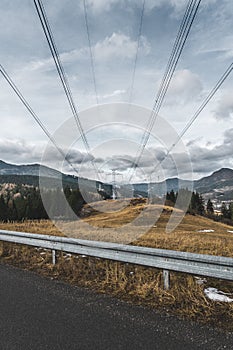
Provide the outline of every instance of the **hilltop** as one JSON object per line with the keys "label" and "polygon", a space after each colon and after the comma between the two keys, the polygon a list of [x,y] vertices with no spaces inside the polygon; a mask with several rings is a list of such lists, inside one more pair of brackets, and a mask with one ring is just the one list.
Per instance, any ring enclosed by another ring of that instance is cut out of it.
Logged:
{"label": "hilltop", "polygon": [[216,171],[212,174],[210,176],[204,177],[202,179],[195,181],[195,182],[194,186],[197,191],[203,194],[205,198],[217,198],[222,200],[226,200],[233,199],[233,170],[228,168],[223,168]]}
{"label": "hilltop", "polygon": [[[168,249],[215,255],[233,256],[233,227],[223,224],[201,216],[186,214],[182,221],[172,233],[166,233],[166,226],[174,208],[169,206],[149,205],[150,210],[160,210],[161,214],[158,220],[147,233],[141,235],[130,244],[164,249]],[[89,214],[85,219],[86,222],[95,227],[100,227],[99,235],[94,238],[101,240],[101,228],[115,228],[132,222],[147,206],[145,199],[137,202],[131,203],[121,210],[114,211],[114,201],[106,201],[106,207],[108,207],[108,213],[97,212],[93,209],[90,213],[90,206],[86,205],[84,209],[89,210]],[[140,225],[136,228],[140,233]],[[88,240],[88,233],[84,238]]]}

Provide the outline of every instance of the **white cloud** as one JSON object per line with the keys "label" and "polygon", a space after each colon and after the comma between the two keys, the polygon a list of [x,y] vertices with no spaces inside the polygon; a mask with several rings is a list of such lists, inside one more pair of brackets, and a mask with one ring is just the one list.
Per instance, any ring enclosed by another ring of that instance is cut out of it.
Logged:
{"label": "white cloud", "polygon": [[233,146],[233,128],[230,129],[225,131],[224,136],[224,143],[228,145],[229,145],[229,144]]}
{"label": "white cloud", "polygon": [[231,91],[229,91],[222,96],[218,104],[217,108],[214,112],[214,116],[218,119],[228,119],[232,117],[233,117],[233,97],[232,99],[233,94],[233,90]]}
{"label": "white cloud", "polygon": [[[107,60],[117,58],[121,58],[130,59],[135,57],[136,50],[137,46],[137,41],[132,40],[130,37],[122,33],[113,33],[112,35],[107,37],[102,41],[98,42],[93,48],[94,52],[94,55],[97,60]],[[141,46],[140,50],[145,56],[149,54],[151,49],[150,45],[148,41],[145,37],[141,37]]]}
{"label": "white cloud", "polygon": [[[24,164],[33,163],[37,162],[40,163],[42,158],[43,153],[45,150],[46,143],[42,142],[38,143],[27,142],[21,139],[0,139],[0,153],[5,161],[8,162],[9,160],[17,164],[24,163]],[[75,148],[68,149],[70,150],[64,149],[63,150],[70,162],[77,165],[83,163],[87,163],[94,159],[94,157],[78,150]],[[55,147],[51,147],[46,150],[46,161],[52,166],[56,168],[57,162],[61,160],[61,155]],[[70,171],[70,167],[66,164],[67,167]]]}
{"label": "white cloud", "polygon": [[102,59],[104,60],[113,58],[116,54],[117,57],[125,57],[129,58],[132,57],[132,52],[135,52],[135,42],[131,41],[129,37],[123,34],[121,34],[113,33],[110,37],[106,37],[103,41],[97,43],[94,48],[94,55],[97,60],[101,60]]}
{"label": "white cloud", "polygon": [[[108,61],[114,61],[117,59],[132,59],[135,57],[137,46],[137,41],[131,39],[130,36],[124,34],[120,32],[116,33],[114,32],[111,36],[107,36],[102,40],[98,41],[95,45],[92,46],[92,50],[94,55],[94,59],[102,63]],[[64,64],[70,64],[76,62],[80,60],[86,60],[89,56],[89,50],[88,46],[80,49],[75,49],[71,51],[61,53],[60,56],[61,62]],[[55,66],[52,58],[48,58],[48,59],[32,61],[25,67],[26,70],[33,71],[41,70],[46,72],[47,71],[55,69]],[[151,47],[149,42],[146,37],[142,36],[141,41],[140,51],[143,56],[147,56],[151,52]]]}
{"label": "white cloud", "polygon": [[[110,11],[113,7],[117,5],[125,8],[125,9],[129,8],[133,6],[140,7],[138,8],[142,7],[143,1],[135,0],[89,0],[87,1],[88,7],[94,12],[92,13],[106,12]],[[155,8],[163,6],[171,6],[176,14],[180,13],[180,11],[184,9],[187,4],[187,0],[147,0],[145,5],[147,11],[151,11]],[[215,0],[208,0],[208,3],[217,1]]]}
{"label": "white cloud", "polygon": [[202,83],[198,75],[190,71],[191,70],[183,69],[185,70],[180,70],[175,73],[168,91],[168,99],[172,101],[188,102],[191,102],[188,100],[192,99],[196,99],[199,96],[203,89]]}
{"label": "white cloud", "polygon": [[117,5],[115,4],[119,3],[119,0],[87,0],[87,4],[89,8],[91,8],[93,12],[97,12],[108,11],[113,7],[111,6]]}
{"label": "white cloud", "polygon": [[[205,144],[205,140],[197,139],[187,145],[190,153],[194,174],[194,178],[198,174],[201,176],[207,172],[213,171],[222,167],[231,167],[233,163],[232,149],[233,145],[233,128],[224,132],[224,139],[219,144]],[[107,164],[111,169],[115,169],[122,172],[123,175],[126,175],[135,161],[135,155],[126,154],[119,144],[119,152],[114,148],[115,153],[110,156],[102,157],[97,155],[89,156],[75,148],[70,149],[67,154],[70,160],[74,165],[78,165],[82,164],[82,176],[84,175],[83,171],[85,170],[85,176],[89,177],[91,168],[90,160],[94,160],[100,170]],[[18,139],[0,139],[0,153],[5,161],[16,163],[16,164],[40,162],[44,149],[45,143],[36,143],[28,142]],[[144,153],[137,170],[139,173],[139,181],[141,175],[147,176],[153,173],[154,166],[165,156],[166,150],[159,146],[147,148]],[[175,161],[175,165],[179,167],[179,176],[182,177],[187,169],[187,165],[184,161],[187,157],[181,153],[174,156],[171,154],[166,161],[162,163],[162,170],[167,177],[175,175],[173,157]],[[60,156],[55,148],[51,148],[47,153],[46,164],[56,168]],[[64,163],[64,172],[70,172],[70,169],[66,163]],[[224,162],[227,157],[228,163]],[[68,151],[64,150],[65,154]]]}
{"label": "white cloud", "polygon": [[15,162],[16,163],[26,162],[24,163],[36,162],[40,161],[43,149],[43,145],[42,144],[38,145],[32,143],[28,143],[21,139],[2,139],[4,138],[0,139],[0,153],[6,162],[10,160]]}
{"label": "white cloud", "polygon": [[100,98],[104,99],[108,99],[114,97],[120,96],[120,97],[125,94],[126,94],[126,90],[116,90],[112,92],[113,93],[102,95],[104,96],[97,96]]}
{"label": "white cloud", "polygon": [[[87,7],[91,10],[93,14],[99,15],[102,12],[108,12],[112,10],[116,5],[122,8],[126,11],[136,7],[141,9],[143,4],[143,0],[91,0],[87,0]],[[162,7],[167,6],[172,9],[172,13],[176,18],[183,14],[188,2],[185,0],[147,0],[145,4],[145,14],[149,14],[153,9]],[[202,6],[205,7],[209,5],[217,2],[217,0],[205,0]]]}
{"label": "white cloud", "polygon": [[[22,2],[15,0],[22,10],[17,15],[11,2],[4,0],[0,10],[3,15],[1,38],[1,62],[32,107],[51,133],[71,114],[57,73],[33,6],[29,5],[29,1]],[[166,119],[180,132],[198,107],[203,96],[203,84],[208,93],[219,78],[224,68],[228,66],[230,53],[232,53],[232,19],[230,15],[233,9],[233,0],[206,0],[202,3],[179,64],[179,69],[174,76],[161,112]],[[136,51],[141,7],[144,0],[86,0],[88,4],[88,15],[91,39],[95,62],[97,92],[100,103],[127,100],[131,83],[133,66]],[[146,0],[146,10],[143,25],[143,34],[146,36],[141,38],[140,53],[138,61],[133,92],[133,103],[151,107],[160,82],[182,17],[189,0]],[[83,11],[83,2],[70,0],[64,3],[55,1],[45,3],[49,19],[65,70],[68,76],[72,93],[80,112],[96,103]],[[33,146],[36,141],[46,143],[46,137],[3,80],[1,86],[1,133],[3,141],[0,145],[0,149],[8,161],[38,161],[40,148]],[[203,145],[198,145],[205,151],[209,151],[222,141],[222,133],[228,128],[233,109],[232,92],[224,94],[220,92],[205,109],[200,117],[186,135],[188,140],[203,136]],[[141,119],[139,115],[117,115],[109,108],[109,114],[103,116],[103,122],[123,121],[140,125],[145,127],[150,114]],[[100,122],[97,114],[92,117],[82,119],[85,128],[93,127]],[[120,133],[136,141],[135,132],[127,127],[121,127]],[[109,139],[110,132],[108,127],[105,134],[96,133],[97,140]],[[24,145],[18,141],[4,144],[7,138],[15,140],[21,137],[31,146]],[[228,152],[224,157],[224,147],[216,149],[224,161],[228,163]],[[204,160],[203,152],[203,170],[207,170],[209,164],[213,169],[212,163]],[[221,118],[221,123],[213,119],[213,109],[216,117]],[[73,156],[74,161],[78,161],[79,154]],[[124,150],[116,148],[118,152],[124,154]],[[229,80],[225,88],[233,84]],[[213,143],[206,148],[208,140]],[[197,157],[195,165],[199,166]],[[156,136],[156,125],[154,131]],[[212,161],[214,162],[214,151]]]}
{"label": "white cloud", "polygon": [[146,2],[146,6],[147,10],[151,10],[157,7],[160,7],[165,5],[170,6],[173,8],[175,13],[179,13],[182,9],[183,10],[187,3],[187,1],[185,0],[149,0]]}
{"label": "white cloud", "polygon": [[[218,169],[222,167],[231,167],[233,163],[233,156],[232,152],[233,146],[233,128],[232,128],[224,132],[224,138],[221,143],[211,144],[207,143],[205,145],[200,142],[193,143],[189,148],[190,153],[192,161],[194,171],[200,173],[206,173],[207,168],[209,172]],[[227,163],[225,162],[227,158]]]}

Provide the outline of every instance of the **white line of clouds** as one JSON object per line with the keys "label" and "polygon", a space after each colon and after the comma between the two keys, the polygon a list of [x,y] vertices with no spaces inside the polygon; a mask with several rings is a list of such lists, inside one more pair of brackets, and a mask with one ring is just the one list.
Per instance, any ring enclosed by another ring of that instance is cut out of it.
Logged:
{"label": "white line of clouds", "polygon": [[[133,40],[127,35],[123,33],[119,32],[117,33],[113,32],[112,35],[106,37],[102,40],[98,41],[95,45],[92,46],[92,51],[96,62],[102,62],[114,61],[118,59],[134,59],[137,47],[137,41]],[[83,60],[89,59],[89,47],[83,47],[83,48],[61,53],[60,56],[62,63],[67,64],[71,64],[78,61]],[[25,68],[28,71],[49,71],[55,69],[54,63],[52,58],[47,58],[47,59],[31,61]],[[146,37],[142,36],[140,50],[142,55],[146,56],[150,53],[151,49],[151,45]]]}

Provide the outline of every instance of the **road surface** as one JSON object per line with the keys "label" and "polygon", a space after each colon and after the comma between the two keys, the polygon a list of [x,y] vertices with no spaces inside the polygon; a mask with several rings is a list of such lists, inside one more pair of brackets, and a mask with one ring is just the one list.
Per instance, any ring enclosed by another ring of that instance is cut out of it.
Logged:
{"label": "road surface", "polygon": [[106,295],[97,294],[91,291],[39,276],[31,272],[21,270],[17,268],[0,264],[0,350],[56,350],[97,350],[114,349],[136,350],[140,349],[147,350],[190,350],[197,349],[208,350],[233,349],[233,334],[225,334],[196,323],[180,320],[173,316],[161,315],[156,310],[128,304]]}

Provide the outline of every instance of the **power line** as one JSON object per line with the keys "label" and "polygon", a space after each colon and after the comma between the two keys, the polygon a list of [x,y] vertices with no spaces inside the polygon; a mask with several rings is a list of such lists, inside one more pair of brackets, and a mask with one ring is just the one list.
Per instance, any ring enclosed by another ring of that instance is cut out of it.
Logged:
{"label": "power line", "polygon": [[136,160],[133,165],[132,169],[132,173],[130,177],[129,181],[132,179],[135,169],[138,165],[141,159],[143,153],[148,141],[159,112],[163,102],[176,68],[180,57],[189,34],[201,2],[201,0],[189,0],[175,41],[162,81],[160,85],[150,117],[145,131],[142,137],[138,151],[136,156]]}
{"label": "power line", "polygon": [[[141,144],[141,148],[139,148],[136,159],[137,159],[133,169],[133,171],[138,164],[142,156],[144,150],[148,141],[153,127],[164,99],[172,78],[182,52],[190,31],[198,9],[200,4],[201,0],[189,0],[188,4],[178,32],[166,70],[155,100],[155,103],[149,120],[145,131],[142,138]],[[130,179],[132,178],[133,174],[132,174]]]}
{"label": "power line", "polygon": [[164,161],[186,133],[188,131],[199,116],[203,110],[213,97],[228,77],[231,73],[233,70],[233,61],[221,77],[217,83],[208,95],[194,114],[181,132],[178,136],[177,139],[174,144],[173,143],[169,149],[168,149],[167,153],[163,159],[155,165],[155,166],[153,170],[154,172],[160,164]]}
{"label": "power line", "polygon": [[50,27],[44,7],[41,0],[34,0],[34,3],[45,35],[54,61],[60,78],[70,107],[81,135],[84,144],[87,152],[89,153],[90,148],[83,129],[79,118],[77,109],[73,99],[71,91],[68,82],[64,69],[61,63],[59,54],[53,37],[52,31]]}
{"label": "power line", "polygon": [[85,21],[87,36],[88,40],[90,57],[91,65],[93,80],[94,87],[96,99],[96,103],[97,105],[99,104],[99,100],[97,92],[97,90],[96,75],[94,61],[94,57],[91,42],[89,26],[87,10],[87,7],[86,0],[83,0],[84,13]]}
{"label": "power line", "polygon": [[[90,147],[83,129],[78,113],[78,111],[74,102],[70,87],[63,66],[62,66],[58,50],[56,46],[52,31],[50,26],[48,20],[45,9],[41,0],[34,0],[35,7],[39,18],[47,41],[53,58],[55,63],[56,67],[58,73],[66,96],[71,110],[75,120],[82,139],[84,145],[87,153],[91,158]],[[90,160],[96,173],[98,180],[99,178],[99,174],[97,169],[93,160]]]}
{"label": "power line", "polygon": [[78,174],[77,170],[75,169],[73,165],[67,157],[63,150],[59,147],[57,143],[53,137],[49,132],[40,119],[29,104],[17,87],[10,77],[1,64],[0,65],[0,71],[7,82],[13,90],[23,104],[40,127],[43,131],[45,134],[53,144],[58,151],[75,172]]}
{"label": "power line", "polygon": [[136,54],[134,63],[133,70],[132,78],[130,90],[129,101],[130,105],[132,102],[132,97],[134,88],[135,80],[136,71],[138,59],[139,50],[140,46],[140,42],[142,34],[143,21],[145,9],[145,4],[146,0],[143,0],[142,9],[140,18],[140,22],[138,35],[137,42]]}

